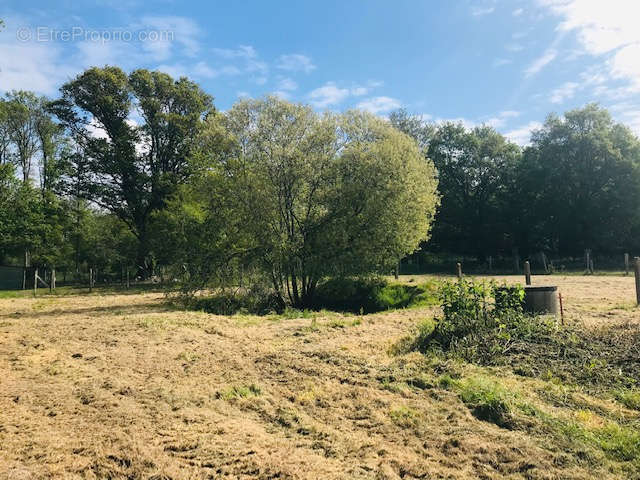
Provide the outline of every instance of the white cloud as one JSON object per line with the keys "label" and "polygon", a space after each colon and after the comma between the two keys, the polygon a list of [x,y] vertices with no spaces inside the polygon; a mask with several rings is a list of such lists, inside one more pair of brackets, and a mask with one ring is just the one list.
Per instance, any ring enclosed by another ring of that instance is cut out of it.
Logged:
{"label": "white cloud", "polygon": [[236,49],[214,48],[212,50],[215,54],[219,56],[227,59],[240,58],[256,58],[257,54],[253,46],[241,45]]}
{"label": "white cloud", "polygon": [[150,51],[164,51],[162,59],[166,59],[171,54],[166,50],[170,50],[174,45],[180,45],[182,48],[181,53],[190,57],[194,57],[200,49],[199,36],[201,35],[201,31],[196,22],[187,17],[175,16],[146,16],[141,19],[142,27],[152,29],[158,33],[158,40],[148,40],[142,44]]}
{"label": "white cloud", "polygon": [[509,140],[522,146],[528,145],[530,142],[531,132],[542,127],[542,123],[535,121],[531,121],[525,125],[509,131],[504,134]]}
{"label": "white cloud", "polygon": [[640,42],[640,32],[637,26],[637,20],[640,13],[640,3],[635,0],[538,0],[541,4],[563,19],[557,29],[564,31],[576,30],[579,39],[587,51],[592,54],[602,54],[628,44]]}
{"label": "white cloud", "polygon": [[389,112],[390,111],[401,107],[401,102],[397,99],[385,96],[379,96],[377,97],[373,97],[362,101],[357,104],[356,108],[364,110],[374,114]]}
{"label": "white cloud", "polygon": [[548,49],[539,57],[533,61],[525,71],[525,76],[528,77],[532,76],[538,73],[545,67],[554,60],[557,56],[557,51],[554,49]]}
{"label": "white cloud", "polygon": [[505,46],[505,49],[511,52],[518,52],[524,50],[524,47],[520,44],[516,43],[512,43]]}
{"label": "white cloud", "polygon": [[215,69],[219,75],[238,75],[244,72],[250,75],[250,80],[257,84],[262,85],[267,82],[269,68],[266,62],[259,59],[257,52],[253,46],[245,45],[240,45],[235,49],[223,48],[213,48],[212,52],[217,56],[228,61],[234,62]]}
{"label": "white cloud", "polygon": [[296,72],[301,71],[305,73],[309,73],[316,68],[309,57],[301,54],[289,54],[285,55],[281,55],[278,59],[277,68],[288,71]]}
{"label": "white cloud", "polygon": [[509,59],[501,58],[495,58],[492,63],[493,67],[498,67],[506,65],[511,63],[513,62]]}
{"label": "white cloud", "polygon": [[508,120],[509,119],[517,117],[520,115],[520,112],[512,110],[507,110],[500,112],[497,116],[490,118],[486,121],[484,123],[494,128],[499,128],[505,125]]}
{"label": "white cloud", "polygon": [[574,32],[584,52],[597,58],[606,68],[607,75],[613,80],[626,80],[630,84],[628,89],[630,93],[640,90],[640,28],[638,28],[638,19],[640,15],[640,2],[632,0],[538,0],[540,4],[547,8],[561,20],[556,29],[562,32]]}
{"label": "white cloud", "polygon": [[557,104],[562,102],[573,97],[580,86],[578,83],[569,81],[565,83],[556,89],[552,90],[550,99],[551,103]]}
{"label": "white cloud", "polygon": [[338,104],[345,100],[349,95],[350,91],[346,88],[338,88],[334,82],[329,82],[321,87],[317,88],[310,92],[309,96],[311,104],[319,108],[325,108],[329,106]]}
{"label": "white cloud", "polygon": [[297,83],[295,81],[288,77],[281,77],[278,81],[277,88],[278,90],[285,91],[292,91],[297,89],[298,87]]}
{"label": "white cloud", "polygon": [[524,11],[524,9],[523,8],[520,8],[513,10],[512,15],[515,16],[521,16]]}
{"label": "white cloud", "polygon": [[471,15],[476,16],[482,16],[487,15],[495,11],[495,7],[492,6],[486,7],[475,6],[471,8]]}

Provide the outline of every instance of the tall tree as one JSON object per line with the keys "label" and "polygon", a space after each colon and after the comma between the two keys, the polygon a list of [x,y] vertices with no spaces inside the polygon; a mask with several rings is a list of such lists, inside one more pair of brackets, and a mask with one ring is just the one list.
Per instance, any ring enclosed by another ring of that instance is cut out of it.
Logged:
{"label": "tall tree", "polygon": [[433,160],[438,171],[439,187],[442,197],[442,203],[434,230],[433,242],[441,249],[461,253],[469,253],[484,256],[505,248],[509,242],[509,229],[504,212],[509,200],[507,187],[520,158],[520,150],[518,146],[509,142],[491,127],[483,126],[468,130],[461,124],[445,123],[438,128],[429,145],[428,154]]}
{"label": "tall tree", "polygon": [[[207,185],[194,188],[193,193],[174,206],[171,221],[182,242],[200,246],[194,258],[177,260],[188,266],[212,263],[206,255],[226,259],[218,253],[235,252],[270,282],[281,304],[289,303],[299,307],[310,305],[318,280],[328,276],[353,275],[382,271],[395,265],[400,257],[415,250],[420,242],[429,237],[431,221],[438,201],[434,165],[425,160],[414,141],[373,115],[354,111],[339,115],[318,115],[309,107],[270,97],[266,99],[241,101],[219,119],[210,123],[203,142],[202,161],[210,166],[204,179]],[[234,248],[218,248],[235,237]],[[192,232],[197,238],[191,239],[182,232]]]}
{"label": "tall tree", "polygon": [[212,99],[194,83],[185,78],[175,80],[165,73],[137,70],[127,76],[119,67],[108,66],[87,70],[61,88],[62,98],[52,105],[52,109],[81,149],[83,154],[73,157],[82,161],[82,173],[76,186],[78,195],[113,213],[126,223],[138,240],[137,264],[141,274],[148,274],[151,268],[150,243],[148,228],[152,213],[162,208],[170,194],[189,176],[192,170],[188,161],[193,141],[207,114],[213,110]]}
{"label": "tall tree", "polygon": [[523,224],[519,228],[520,241],[531,246],[546,248],[566,254],[574,254],[587,247],[611,252],[636,242],[631,234],[640,201],[640,143],[627,127],[614,122],[608,112],[593,103],[583,108],[566,112],[563,117],[550,115],[542,128],[532,134],[532,145],[526,149],[518,181],[521,199],[520,206],[529,224],[539,226],[529,234]]}
{"label": "tall tree", "polygon": [[21,91],[12,91],[6,95],[6,121],[9,139],[14,148],[15,154],[15,160],[21,171],[24,184],[30,179],[35,158],[39,150],[39,141],[37,131],[37,120],[41,105],[37,96],[31,92]]}

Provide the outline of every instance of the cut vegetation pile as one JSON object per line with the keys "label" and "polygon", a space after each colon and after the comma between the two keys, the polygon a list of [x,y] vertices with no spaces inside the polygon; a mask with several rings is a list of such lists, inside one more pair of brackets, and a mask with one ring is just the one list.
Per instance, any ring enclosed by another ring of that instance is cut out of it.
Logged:
{"label": "cut vegetation pile", "polygon": [[[494,310],[491,290],[487,285],[487,311],[480,309],[481,328],[463,336],[438,324],[446,315],[439,308],[425,305],[370,314],[321,312],[287,312],[262,316],[242,314],[223,316],[169,307],[160,293],[50,296],[0,299],[0,478],[228,479],[419,479],[640,479],[640,395],[638,387],[640,312],[628,303],[633,291],[632,278],[555,278],[566,299],[566,326],[509,312],[509,319]],[[452,331],[464,341],[443,342]],[[416,277],[408,287],[434,280]]]}

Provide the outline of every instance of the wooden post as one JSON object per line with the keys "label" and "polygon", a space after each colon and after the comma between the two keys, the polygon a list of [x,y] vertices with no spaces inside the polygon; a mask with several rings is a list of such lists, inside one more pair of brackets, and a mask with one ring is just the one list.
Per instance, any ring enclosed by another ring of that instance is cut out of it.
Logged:
{"label": "wooden post", "polygon": [[629,254],[625,252],[624,257],[625,275],[629,275]]}
{"label": "wooden post", "polygon": [[93,268],[90,268],[89,271],[89,290],[90,294],[92,292],[93,282]]}
{"label": "wooden post", "polygon": [[590,273],[591,264],[591,260],[590,258],[591,254],[591,250],[589,249],[585,249],[585,254],[586,268],[586,272],[587,274]]}
{"label": "wooden post", "polygon": [[56,272],[55,267],[53,270],[52,268],[51,279],[51,289],[54,290],[55,290],[56,286]]}
{"label": "wooden post", "polygon": [[590,273],[593,274],[594,274],[594,262],[592,258],[590,261]]}
{"label": "wooden post", "polygon": [[635,278],[636,296],[637,304],[640,305],[640,257],[635,257],[634,268],[635,274]]}
{"label": "wooden post", "polygon": [[545,273],[547,273],[549,272],[548,267],[546,255],[544,251],[541,251],[540,253],[540,257],[543,268]]}
{"label": "wooden post", "polygon": [[38,268],[34,269],[34,298],[37,294],[37,288],[38,272]]}
{"label": "wooden post", "polygon": [[525,261],[524,263],[524,267],[525,279],[526,285],[531,285],[531,276],[530,263],[529,261]]}
{"label": "wooden post", "polygon": [[128,289],[130,288],[129,271],[128,267],[127,266],[126,273],[126,288]]}
{"label": "wooden post", "polygon": [[462,278],[462,265],[459,261],[456,265],[457,275],[458,280],[461,280]]}

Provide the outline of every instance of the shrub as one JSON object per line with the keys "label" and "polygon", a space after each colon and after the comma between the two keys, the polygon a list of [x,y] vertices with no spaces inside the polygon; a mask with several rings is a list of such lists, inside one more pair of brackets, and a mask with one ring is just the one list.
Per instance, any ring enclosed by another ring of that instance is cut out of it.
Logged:
{"label": "shrub", "polygon": [[380,277],[358,277],[354,278],[335,278],[327,280],[319,285],[314,297],[313,309],[325,309],[365,314],[392,309],[432,304],[435,298],[434,292],[436,284],[428,283],[420,285],[409,285],[390,283]]}
{"label": "shrub", "polygon": [[524,292],[521,286],[498,286],[494,283],[477,283],[471,280],[463,280],[455,283],[449,282],[442,284],[438,293],[442,308],[442,316],[435,319],[432,327],[427,322],[420,325],[412,347],[423,352],[434,348],[453,353],[469,361],[478,361],[482,363],[493,363],[497,357],[512,349],[517,342],[544,339],[557,336],[558,327],[554,321],[547,318],[530,316],[523,313],[522,306]]}

